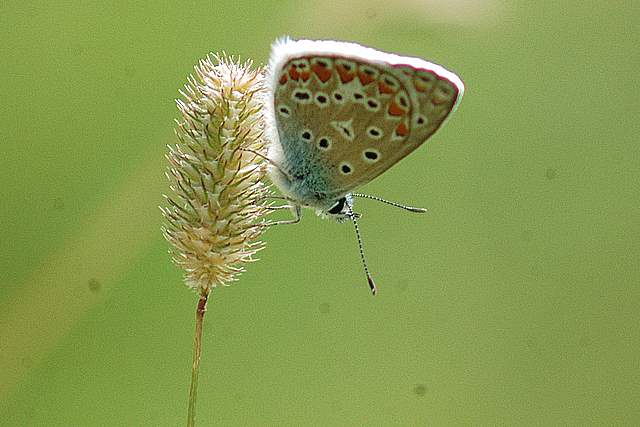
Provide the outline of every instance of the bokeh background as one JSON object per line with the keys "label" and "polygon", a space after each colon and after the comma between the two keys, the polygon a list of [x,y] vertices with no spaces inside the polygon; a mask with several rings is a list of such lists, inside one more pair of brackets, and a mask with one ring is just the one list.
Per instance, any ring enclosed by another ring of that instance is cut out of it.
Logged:
{"label": "bokeh background", "polygon": [[638,6],[633,1],[373,0],[307,2],[274,0],[240,1],[123,2],[71,1],[37,2],[8,0],[0,8],[0,425],[15,426],[169,426],[185,424],[196,300],[171,262],[160,231],[165,145],[173,142],[174,100],[196,61],[211,51],[223,51],[266,63],[271,42],[279,35],[350,40],[399,53],[427,58],[460,73],[468,88],[459,110],[431,141],[362,191],[429,208],[427,216],[415,216],[367,201],[359,201],[367,254],[381,294],[372,299],[363,277],[352,227],[321,220],[308,211],[301,224],[267,232],[267,248],[236,285],[213,292],[205,324],[198,418],[200,425],[629,425],[640,424],[640,189],[640,144],[638,140]]}

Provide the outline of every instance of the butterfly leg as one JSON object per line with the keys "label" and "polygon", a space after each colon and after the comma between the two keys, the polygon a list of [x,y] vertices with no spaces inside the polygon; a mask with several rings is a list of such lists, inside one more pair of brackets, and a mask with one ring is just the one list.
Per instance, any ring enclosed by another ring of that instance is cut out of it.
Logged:
{"label": "butterfly leg", "polygon": [[275,211],[288,209],[290,210],[294,208],[294,206],[288,205],[280,205],[276,206],[269,206],[265,208],[270,211]]}
{"label": "butterfly leg", "polygon": [[268,196],[261,197],[260,200],[267,200],[271,199],[278,200],[284,200],[291,201],[293,200],[285,196],[279,195],[266,195]]}
{"label": "butterfly leg", "polygon": [[273,208],[281,209],[284,208],[290,208],[294,214],[294,218],[289,220],[282,220],[273,222],[269,224],[269,226],[276,225],[296,224],[296,223],[300,222],[301,218],[301,209],[299,205],[295,205],[291,206],[287,205],[282,205],[284,206],[278,206]]}
{"label": "butterfly leg", "polygon": [[300,222],[301,216],[301,209],[299,205],[283,205],[279,206],[270,206],[266,209],[273,211],[285,209],[291,209],[294,214],[294,218],[289,220],[269,221],[253,225],[252,227],[267,229],[272,226],[277,225],[294,224]]}

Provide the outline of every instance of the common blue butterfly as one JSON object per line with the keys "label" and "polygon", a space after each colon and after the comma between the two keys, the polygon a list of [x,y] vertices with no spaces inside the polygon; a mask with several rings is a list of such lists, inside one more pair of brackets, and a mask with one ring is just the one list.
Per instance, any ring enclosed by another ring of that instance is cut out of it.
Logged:
{"label": "common blue butterfly", "polygon": [[464,85],[458,76],[438,65],[416,58],[390,54],[349,42],[297,40],[283,38],[273,44],[269,63],[267,113],[270,122],[269,175],[293,208],[296,218],[282,223],[299,222],[302,207],[314,208],[318,214],[340,220],[351,219],[354,223],[369,284],[374,294],[376,289],[366,264],[356,220],[358,216],[352,209],[354,196],[371,198],[416,212],[425,210],[401,205],[372,196],[351,193],[355,188],[371,181],[413,151],[433,135],[459,103],[463,95]]}

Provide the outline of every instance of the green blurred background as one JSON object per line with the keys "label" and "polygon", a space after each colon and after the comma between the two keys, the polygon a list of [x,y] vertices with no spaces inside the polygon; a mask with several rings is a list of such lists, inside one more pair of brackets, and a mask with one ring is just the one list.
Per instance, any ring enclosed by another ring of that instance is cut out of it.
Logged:
{"label": "green blurred background", "polygon": [[0,425],[183,426],[186,416],[196,298],[182,284],[180,271],[171,264],[160,230],[165,146],[173,141],[174,100],[196,61],[211,51],[224,51],[264,63],[276,36],[353,40],[385,50],[427,58],[458,72],[468,88],[460,108],[433,140],[362,191],[429,208],[427,216],[415,216],[367,201],[358,202],[369,262],[381,292],[372,299],[362,274],[352,227],[321,220],[308,211],[301,225],[273,229],[266,235],[267,249],[235,286],[214,291],[205,324],[198,417],[199,425],[627,425],[640,424],[640,214],[640,144],[638,140],[638,2],[456,0],[342,1],[307,2],[291,1],[73,2],[9,1],[0,5],[0,139]]}

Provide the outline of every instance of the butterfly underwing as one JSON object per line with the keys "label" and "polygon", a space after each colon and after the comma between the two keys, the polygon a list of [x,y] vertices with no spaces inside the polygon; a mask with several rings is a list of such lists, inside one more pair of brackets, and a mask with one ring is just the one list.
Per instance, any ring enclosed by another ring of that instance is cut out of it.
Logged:
{"label": "butterfly underwing", "polygon": [[458,76],[440,66],[421,59],[390,54],[349,42],[298,40],[283,38],[274,43],[270,57],[268,83],[268,115],[271,132],[269,155],[272,164],[269,170],[271,179],[296,206],[315,208],[318,212],[331,214],[352,190],[374,179],[421,145],[436,132],[459,103],[463,95],[464,85]]}

